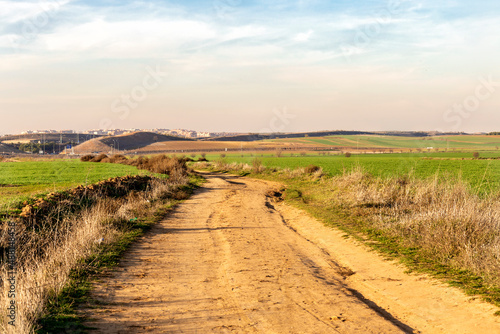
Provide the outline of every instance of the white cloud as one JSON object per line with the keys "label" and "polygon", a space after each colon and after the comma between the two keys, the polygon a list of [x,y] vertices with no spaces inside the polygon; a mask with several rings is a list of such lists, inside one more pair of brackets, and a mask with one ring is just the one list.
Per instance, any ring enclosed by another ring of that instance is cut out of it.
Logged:
{"label": "white cloud", "polygon": [[26,20],[30,21],[43,20],[42,14],[49,14],[60,9],[72,1],[68,0],[48,0],[46,1],[21,2],[17,1],[0,1],[0,8],[2,8],[0,15],[0,21],[4,23],[14,23]]}
{"label": "white cloud", "polygon": [[268,28],[267,28],[263,26],[249,25],[246,25],[242,26],[232,27],[228,33],[224,34],[222,39],[225,40],[231,40],[243,38],[247,38],[252,37],[261,36],[268,32]]}
{"label": "white cloud", "polygon": [[182,20],[169,20],[125,21],[109,22],[102,19],[98,19],[74,27],[62,28],[53,33],[41,36],[39,41],[40,46],[51,52],[61,52],[93,54],[96,56],[126,58],[152,55],[151,52],[156,53],[177,48],[184,44],[194,43],[213,38],[217,35],[211,27],[202,22]]}
{"label": "white cloud", "polygon": [[308,41],[313,34],[314,32],[313,30],[309,30],[309,31],[305,33],[301,33],[297,34],[294,38],[295,41],[300,42],[304,42]]}

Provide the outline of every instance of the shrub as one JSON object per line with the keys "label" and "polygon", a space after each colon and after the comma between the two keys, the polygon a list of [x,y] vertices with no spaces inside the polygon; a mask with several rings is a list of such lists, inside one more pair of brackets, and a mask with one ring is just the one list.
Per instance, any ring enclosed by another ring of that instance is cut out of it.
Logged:
{"label": "shrub", "polygon": [[350,156],[351,158],[351,153],[350,152],[346,152],[345,155],[345,157],[349,158]]}
{"label": "shrub", "polygon": [[262,160],[258,158],[254,158],[252,161],[252,171],[255,173],[261,173],[265,168],[262,164]]}
{"label": "shrub", "polygon": [[282,151],[283,150],[280,149],[276,150],[275,155],[277,157],[281,157],[282,155]]}
{"label": "shrub", "polygon": [[321,168],[319,166],[313,165],[312,164],[306,167],[305,168],[305,172],[309,174],[311,174],[320,170]]}
{"label": "shrub", "polygon": [[306,152],[300,152],[301,157],[302,156],[306,156]]}
{"label": "shrub", "polygon": [[220,158],[225,158],[226,156],[226,154],[222,153],[221,155],[220,153]]}
{"label": "shrub", "polygon": [[478,159],[480,156],[479,152],[473,152],[473,157],[476,159]]}
{"label": "shrub", "polygon": [[144,165],[145,169],[146,169],[155,173],[170,175],[176,174],[181,175],[187,175],[187,168],[185,164],[185,158],[171,158],[165,155],[159,155],[155,156],[148,160],[148,163]]}
{"label": "shrub", "polygon": [[146,167],[149,162],[149,158],[141,156],[140,156],[136,159],[130,160],[128,163],[128,164],[136,167],[139,169],[146,169]]}
{"label": "shrub", "polygon": [[200,154],[202,158],[204,158],[205,160],[206,156],[206,152],[205,154],[204,152]]}
{"label": "shrub", "polygon": [[105,159],[109,157],[105,154],[99,154],[98,156],[93,158],[91,161],[92,162],[103,162],[101,161]]}
{"label": "shrub", "polygon": [[127,164],[128,160],[128,158],[122,155],[118,154],[117,154],[109,158],[109,162],[114,163],[120,163]]}
{"label": "shrub", "polygon": [[80,161],[84,162],[88,162],[93,160],[96,157],[93,155],[85,155],[81,157],[80,160]]}

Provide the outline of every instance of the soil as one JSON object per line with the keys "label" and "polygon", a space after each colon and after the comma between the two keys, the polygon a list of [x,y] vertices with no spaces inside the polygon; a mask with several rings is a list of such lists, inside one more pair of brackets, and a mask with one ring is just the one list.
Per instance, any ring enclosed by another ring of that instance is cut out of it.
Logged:
{"label": "soil", "polygon": [[381,258],[337,231],[325,226],[302,211],[277,201],[281,187],[275,183],[227,175],[206,174],[208,181],[196,194],[182,204],[131,248],[116,269],[108,273],[94,284],[93,297],[99,302],[97,307],[90,307],[80,310],[90,319],[86,325],[93,327],[93,333],[366,333],[500,333],[500,318],[492,316],[497,308],[466,296],[456,289],[445,286],[425,276],[405,274],[405,268]]}
{"label": "soil", "polygon": [[[183,150],[188,151],[224,151],[226,148],[237,151],[241,149],[246,151],[254,149],[257,150],[267,150],[271,151],[279,149],[283,149],[293,147],[290,143],[258,142],[244,142],[222,141],[178,141],[176,142],[169,141],[165,142],[161,142],[152,144],[137,150],[137,152],[159,152],[176,150],[179,151]],[[322,145],[301,145],[295,148],[296,150],[301,149],[307,150],[314,147],[320,146]]]}

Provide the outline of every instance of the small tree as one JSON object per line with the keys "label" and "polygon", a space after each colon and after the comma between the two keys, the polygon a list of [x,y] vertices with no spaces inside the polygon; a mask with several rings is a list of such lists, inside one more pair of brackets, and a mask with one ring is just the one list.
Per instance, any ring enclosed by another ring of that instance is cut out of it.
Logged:
{"label": "small tree", "polygon": [[476,159],[478,159],[480,156],[479,152],[473,152],[473,157]]}
{"label": "small tree", "polygon": [[221,154],[220,155],[221,158],[225,158],[226,156],[227,155],[223,153]]}
{"label": "small tree", "polygon": [[277,157],[281,157],[282,155],[282,151],[283,150],[280,149],[276,150],[275,155]]}
{"label": "small tree", "polygon": [[350,158],[351,157],[351,153],[350,152],[346,152],[345,155],[345,157]]}

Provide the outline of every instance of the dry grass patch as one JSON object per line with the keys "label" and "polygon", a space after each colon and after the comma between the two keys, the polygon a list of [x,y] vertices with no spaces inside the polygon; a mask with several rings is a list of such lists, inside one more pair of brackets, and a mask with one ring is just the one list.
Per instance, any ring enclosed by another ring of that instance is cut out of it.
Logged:
{"label": "dry grass patch", "polygon": [[484,277],[491,283],[500,284],[500,204],[498,195],[483,197],[476,195],[464,181],[442,181],[436,176],[426,180],[419,180],[410,175],[388,179],[376,178],[358,169],[330,180],[333,204],[347,208],[373,222],[377,228],[401,238],[408,247],[420,247],[442,263],[458,269],[466,269]]}

